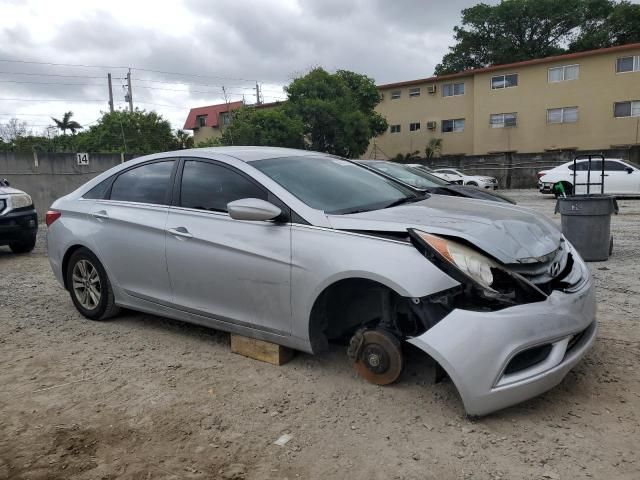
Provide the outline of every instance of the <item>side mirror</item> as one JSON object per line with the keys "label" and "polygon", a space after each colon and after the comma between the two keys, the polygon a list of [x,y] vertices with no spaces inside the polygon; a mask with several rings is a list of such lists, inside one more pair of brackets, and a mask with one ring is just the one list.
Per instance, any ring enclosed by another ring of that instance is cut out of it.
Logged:
{"label": "side mirror", "polygon": [[629,175],[630,174],[633,173],[634,170],[630,167],[626,167],[625,169]]}
{"label": "side mirror", "polygon": [[267,201],[255,198],[246,198],[230,202],[227,205],[227,210],[231,218],[238,220],[259,221],[273,220],[282,213],[281,209]]}
{"label": "side mirror", "polygon": [[0,183],[4,183],[5,186],[10,186],[10,185],[9,181],[5,178],[1,180]]}

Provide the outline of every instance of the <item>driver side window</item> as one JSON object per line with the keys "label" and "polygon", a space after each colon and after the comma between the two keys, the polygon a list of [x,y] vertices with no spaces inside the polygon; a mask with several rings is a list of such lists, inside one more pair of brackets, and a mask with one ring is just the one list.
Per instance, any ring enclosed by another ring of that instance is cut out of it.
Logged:
{"label": "driver side window", "polygon": [[188,160],[184,164],[180,196],[180,206],[189,208],[220,212],[227,212],[227,206],[229,202],[245,198],[255,198],[267,200],[267,192],[246,177],[231,169],[220,165],[204,161]]}

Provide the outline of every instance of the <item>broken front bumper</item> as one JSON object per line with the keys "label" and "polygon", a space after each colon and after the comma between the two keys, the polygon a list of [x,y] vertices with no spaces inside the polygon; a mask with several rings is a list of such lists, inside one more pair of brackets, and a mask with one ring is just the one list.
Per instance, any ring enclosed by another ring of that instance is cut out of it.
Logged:
{"label": "broken front bumper", "polygon": [[408,341],[428,354],[441,365],[455,384],[461,396],[467,413],[474,415],[483,415],[534,397],[557,385],[593,344],[596,334],[596,299],[591,277],[583,261],[578,259],[576,267],[583,270],[584,280],[578,288],[570,293],[555,290],[545,301],[520,305],[491,312],[480,312],[456,309],[423,334]]}

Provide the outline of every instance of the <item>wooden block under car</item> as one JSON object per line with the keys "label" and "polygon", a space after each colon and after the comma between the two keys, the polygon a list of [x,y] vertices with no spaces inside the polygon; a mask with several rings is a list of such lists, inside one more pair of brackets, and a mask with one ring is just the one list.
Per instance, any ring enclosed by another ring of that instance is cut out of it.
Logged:
{"label": "wooden block under car", "polygon": [[231,337],[231,352],[278,366],[282,365],[288,362],[293,358],[294,352],[292,349],[276,344],[260,340],[232,334]]}

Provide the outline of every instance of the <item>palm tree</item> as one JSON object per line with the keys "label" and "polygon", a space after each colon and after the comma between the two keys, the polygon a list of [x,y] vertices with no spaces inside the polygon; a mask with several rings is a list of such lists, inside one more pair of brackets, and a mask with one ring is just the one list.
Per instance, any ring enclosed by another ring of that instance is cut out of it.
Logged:
{"label": "palm tree", "polygon": [[65,135],[67,130],[71,130],[72,134],[77,133],[75,131],[83,128],[79,123],[74,120],[70,120],[74,113],[70,111],[65,113],[64,114],[61,121],[53,117],[52,118],[56,125],[58,129],[62,131],[63,135]]}
{"label": "palm tree", "polygon": [[408,162],[417,160],[419,157],[420,152],[416,150],[417,151],[406,153],[407,154],[398,153],[392,160],[397,162],[404,163],[408,163]]}
{"label": "palm tree", "polygon": [[431,159],[437,156],[441,153],[442,147],[442,138],[431,138],[428,143],[425,150],[425,155],[427,159]]}
{"label": "palm tree", "polygon": [[181,129],[177,129],[175,135],[175,141],[178,148],[181,149],[193,148],[194,144],[194,140],[192,136],[187,132]]}

